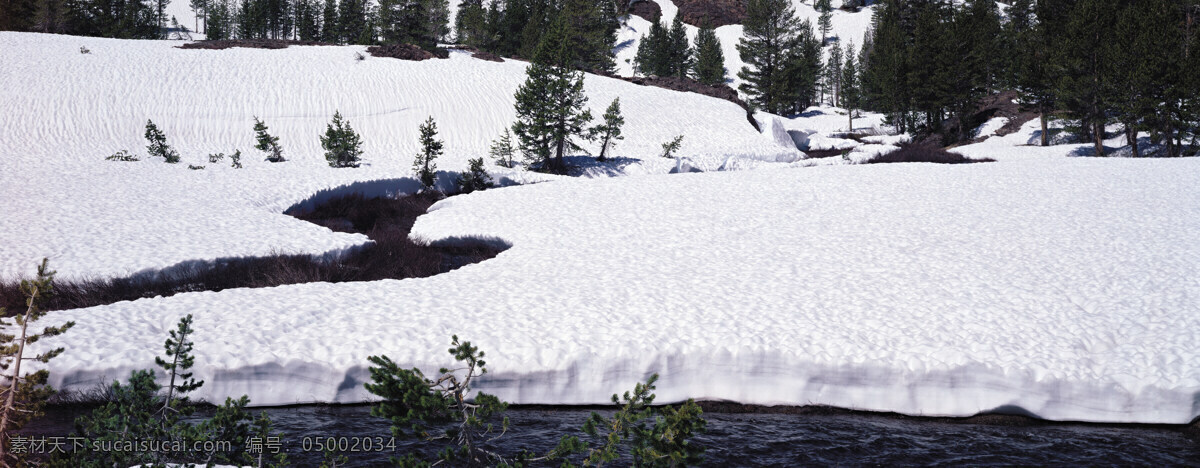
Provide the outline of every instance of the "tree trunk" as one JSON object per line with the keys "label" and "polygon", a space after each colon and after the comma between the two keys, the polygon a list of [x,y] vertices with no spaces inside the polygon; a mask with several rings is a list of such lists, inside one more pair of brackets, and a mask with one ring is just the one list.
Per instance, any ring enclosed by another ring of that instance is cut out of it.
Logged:
{"label": "tree trunk", "polygon": [[601,162],[606,161],[606,152],[608,148],[610,138],[606,136],[603,140],[601,149],[600,154],[597,160]]}
{"label": "tree trunk", "polygon": [[1045,147],[1049,146],[1048,137],[1048,117],[1045,111],[1043,110],[1040,116],[1041,130],[1041,146]]}
{"label": "tree trunk", "polygon": [[1103,140],[1104,134],[1104,127],[1103,122],[1097,121],[1092,123],[1093,127],[1094,140],[1095,156],[1104,156]]}
{"label": "tree trunk", "polygon": [[7,459],[10,455],[8,450],[10,433],[9,426],[10,416],[17,411],[15,399],[20,383],[20,371],[23,358],[23,353],[27,338],[27,328],[33,309],[35,300],[39,292],[36,286],[31,288],[29,305],[22,322],[19,344],[14,359],[11,383],[5,403],[0,416],[0,464],[7,466]]}
{"label": "tree trunk", "polygon": [[1137,138],[1137,133],[1138,133],[1132,124],[1126,123],[1125,126],[1126,134],[1128,143],[1131,147],[1132,153],[1135,158],[1140,157],[1140,155]]}
{"label": "tree trunk", "polygon": [[849,118],[848,134],[853,132],[853,110],[851,109],[847,111]]}

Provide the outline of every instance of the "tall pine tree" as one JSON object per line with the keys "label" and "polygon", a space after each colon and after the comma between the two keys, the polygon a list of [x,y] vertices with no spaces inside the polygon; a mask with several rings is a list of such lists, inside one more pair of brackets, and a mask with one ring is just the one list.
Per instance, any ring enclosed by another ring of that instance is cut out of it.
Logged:
{"label": "tall pine tree", "polygon": [[587,98],[584,92],[584,77],[582,72],[574,70],[571,65],[575,60],[570,40],[569,22],[565,15],[559,17],[543,36],[533,61],[527,69],[527,81],[515,92],[517,121],[513,126],[513,133],[517,136],[522,151],[528,160],[540,164],[543,170],[560,173],[566,172],[565,153],[576,146],[572,140],[576,138],[585,138],[586,126],[592,119],[590,111],[586,108]]}

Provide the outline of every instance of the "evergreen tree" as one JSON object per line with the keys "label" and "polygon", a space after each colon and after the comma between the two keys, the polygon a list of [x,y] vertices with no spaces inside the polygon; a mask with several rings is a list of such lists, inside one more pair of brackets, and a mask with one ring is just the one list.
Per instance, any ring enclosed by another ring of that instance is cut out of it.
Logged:
{"label": "evergreen tree", "polygon": [[200,19],[206,16],[207,6],[208,0],[189,0],[189,6],[195,17],[194,20],[194,29],[197,31],[201,31],[200,26]]}
{"label": "evergreen tree", "polygon": [[810,22],[806,20],[800,24],[792,46],[786,53],[786,60],[782,75],[783,84],[780,98],[783,104],[782,111],[799,112],[817,102],[817,88],[822,72],[822,45],[816,38]]}
{"label": "evergreen tree", "polygon": [[720,42],[712,28],[700,28],[696,40],[696,60],[694,68],[694,74],[699,82],[708,85],[720,85],[725,83],[725,70],[723,53]]}
{"label": "evergreen tree", "polygon": [[1031,38],[1031,34],[1035,25],[1033,7],[1033,0],[1015,0],[1012,5],[1007,11],[1008,20],[1004,24],[1001,37],[1003,67],[1004,71],[1003,80],[1004,85],[1014,89],[1020,86],[1020,75],[1025,60],[1031,53],[1029,49]]}
{"label": "evergreen tree", "polygon": [[1110,107],[1110,94],[1107,87],[1112,67],[1107,61],[1108,36],[1114,28],[1118,0],[1079,0],[1071,11],[1064,34],[1066,39],[1060,46],[1060,64],[1064,69],[1056,83],[1056,92],[1063,107],[1076,118],[1092,139],[1096,157],[1104,154],[1103,142],[1105,129],[1108,119],[1107,111]]}
{"label": "evergreen tree", "polygon": [[160,357],[155,358],[156,364],[163,369],[168,376],[167,394],[162,407],[163,418],[167,418],[169,412],[179,413],[183,408],[189,408],[187,394],[200,387],[203,383],[192,378],[193,374],[189,370],[194,364],[194,356],[192,355],[193,343],[190,339],[192,332],[192,314],[180,319],[176,330],[170,331],[169,336],[164,345],[166,355],[170,360],[166,360]]}
{"label": "evergreen tree", "polygon": [[338,22],[339,40],[344,43],[359,43],[361,38],[368,29],[367,13],[365,0],[340,0],[338,7]]}
{"label": "evergreen tree", "polygon": [[484,167],[484,163],[483,158],[474,158],[469,160],[469,170],[459,175],[456,181],[457,190],[461,193],[470,193],[474,191],[485,190],[494,186],[492,179]]}
{"label": "evergreen tree", "polygon": [[335,43],[339,42],[338,22],[337,9],[337,4],[335,0],[325,0],[322,15],[320,41],[328,43]]}
{"label": "evergreen tree", "polygon": [[668,30],[658,22],[651,24],[649,34],[642,37],[634,60],[634,67],[637,72],[645,76],[663,76],[659,73],[665,68],[666,58],[663,53],[669,41]]}
{"label": "evergreen tree", "polygon": [[[22,373],[22,364],[26,361],[46,363],[63,352],[64,348],[58,348],[33,356],[26,356],[26,345],[47,338],[60,335],[75,325],[72,321],[56,327],[46,327],[40,333],[30,330],[30,325],[41,318],[44,314],[40,307],[53,292],[53,280],[55,272],[48,269],[48,260],[44,258],[37,270],[36,279],[20,281],[20,289],[26,301],[26,310],[12,315],[13,322],[0,318],[0,325],[15,334],[0,334],[0,368],[4,373],[0,378],[3,389],[0,394],[0,466],[22,466],[21,454],[12,453],[10,437],[18,431],[30,420],[41,415],[42,407],[54,391],[47,383],[49,372],[44,369],[33,372]],[[8,315],[0,308],[0,317]]]}
{"label": "evergreen tree", "polygon": [[256,117],[254,117],[255,123],[254,130],[256,134],[256,149],[266,152],[267,156],[266,160],[273,163],[287,161],[282,154],[282,148],[277,137],[273,136],[268,133],[268,127]]}
{"label": "evergreen tree", "polygon": [[853,132],[854,111],[861,106],[861,97],[858,66],[855,59],[853,43],[847,45],[843,69],[841,69],[840,90],[842,105],[847,111],[848,119],[848,132]]}
{"label": "evergreen tree", "polygon": [[584,73],[573,70],[570,66],[574,61],[569,39],[570,33],[566,18],[560,17],[544,35],[532,62],[528,68],[526,81],[516,92],[516,105],[517,121],[513,126],[513,130],[527,159],[540,163],[543,170],[562,173],[566,170],[564,155],[570,149],[579,147],[573,143],[573,138],[585,138],[586,125],[592,120],[590,110],[586,109],[587,97],[584,91]]}
{"label": "evergreen tree", "polygon": [[814,4],[815,8],[819,14],[818,21],[818,28],[821,34],[821,43],[824,44],[828,38],[828,35],[832,27],[832,11],[831,0],[814,0]]}
{"label": "evergreen tree", "polygon": [[327,126],[327,130],[321,138],[322,147],[325,151],[325,156],[330,166],[338,168],[353,167],[359,167],[362,152],[360,137],[351,127],[348,121],[343,120],[339,112],[335,112],[332,122]]}
{"label": "evergreen tree", "polygon": [[567,23],[568,40],[573,51],[573,66],[585,70],[611,71],[615,69],[613,50],[616,41],[619,24],[616,19],[615,7],[611,0],[562,0],[558,17]]}
{"label": "evergreen tree", "polygon": [[299,40],[306,41],[321,41],[320,24],[321,19],[319,14],[320,8],[319,0],[297,0],[296,7],[296,35]]}
{"label": "evergreen tree", "polygon": [[1019,55],[1019,60],[1015,66],[1017,87],[1023,101],[1030,103],[1038,110],[1041,125],[1040,140],[1042,146],[1049,146],[1049,132],[1048,125],[1050,114],[1058,105],[1054,85],[1059,69],[1056,56],[1070,5],[1074,0],[1038,0],[1035,5],[1035,14],[1037,21],[1033,29],[1027,33],[1023,42],[1028,53]]}
{"label": "evergreen tree", "polygon": [[616,141],[624,139],[621,132],[621,128],[625,122],[621,112],[619,98],[615,98],[602,116],[602,122],[593,127],[591,131],[595,138],[599,139],[601,143],[601,151],[596,161],[606,161],[606,155],[609,148],[616,145]]}
{"label": "evergreen tree", "polygon": [[488,41],[486,18],[486,12],[482,0],[462,0],[459,4],[455,20],[455,29],[458,43],[481,49]]}
{"label": "evergreen tree", "polygon": [[794,95],[784,74],[796,42],[799,25],[789,0],[749,0],[746,9],[746,18],[743,24],[744,36],[737,46],[741,59],[747,65],[737,74],[744,82],[738,88],[750,97],[750,101],[759,108],[769,113],[782,113],[792,104]]}
{"label": "evergreen tree", "polygon": [[681,146],[682,141],[684,137],[683,135],[677,135],[671,142],[665,143],[661,145],[663,150],[661,157],[666,158],[675,158],[675,152],[679,150]]}
{"label": "evergreen tree", "polygon": [[908,130],[908,113],[911,105],[910,90],[908,84],[909,56],[906,45],[910,42],[906,32],[901,9],[903,4],[900,0],[882,0],[873,13],[870,38],[872,47],[863,49],[868,52],[866,63],[860,60],[860,64],[867,72],[862,82],[865,98],[874,110],[887,114],[887,121],[893,125],[902,133]]}
{"label": "evergreen tree", "polygon": [[174,164],[179,162],[180,158],[177,152],[167,144],[165,135],[153,122],[148,120],[145,133],[145,137],[149,143],[147,147],[148,152],[151,157],[160,157],[164,158],[165,162]]}
{"label": "evergreen tree", "polygon": [[437,139],[437,127],[432,115],[419,127],[420,136],[419,140],[423,150],[415,156],[414,164],[414,171],[425,190],[433,190],[436,182],[436,159],[443,154],[443,142]]}
{"label": "evergreen tree", "polygon": [[690,46],[682,20],[677,14],[667,35],[668,38],[665,56],[667,62],[663,71],[668,73],[664,76],[675,76],[679,78],[685,78],[691,69],[694,62],[693,57],[693,51]]}
{"label": "evergreen tree", "polygon": [[489,155],[495,160],[497,164],[504,167],[511,168],[515,166],[514,157],[516,149],[513,144],[510,130],[506,128],[500,138],[493,143],[490,148]]}
{"label": "evergreen tree", "polygon": [[[825,73],[824,79],[826,92],[828,92],[831,105],[836,106],[841,105],[840,92],[842,84],[843,68],[843,58],[844,56],[840,47],[835,46],[830,49],[827,61],[824,69]],[[854,50],[848,49],[848,55],[852,55]]]}

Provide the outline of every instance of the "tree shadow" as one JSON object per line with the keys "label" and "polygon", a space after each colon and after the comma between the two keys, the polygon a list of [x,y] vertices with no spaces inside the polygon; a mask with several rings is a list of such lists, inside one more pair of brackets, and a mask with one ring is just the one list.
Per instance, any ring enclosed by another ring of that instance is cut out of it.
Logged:
{"label": "tree shadow", "polygon": [[624,169],[631,165],[641,163],[641,159],[622,157],[608,157],[606,161],[597,161],[596,158],[589,156],[567,156],[563,158],[568,167],[567,175],[575,177],[588,176],[606,176],[611,177],[625,175]]}

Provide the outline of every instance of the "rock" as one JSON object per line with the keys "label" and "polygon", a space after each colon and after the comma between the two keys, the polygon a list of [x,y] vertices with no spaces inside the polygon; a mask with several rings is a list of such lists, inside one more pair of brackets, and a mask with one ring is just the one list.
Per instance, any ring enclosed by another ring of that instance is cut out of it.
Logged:
{"label": "rock", "polygon": [[744,21],[746,14],[746,0],[674,0],[679,9],[678,13],[683,22],[698,27],[716,27],[734,24],[740,24]]}
{"label": "rock", "polygon": [[656,2],[648,0],[644,0],[640,1],[636,1],[630,6],[628,11],[630,14],[638,16],[651,22],[657,22],[661,16],[661,8]]}

